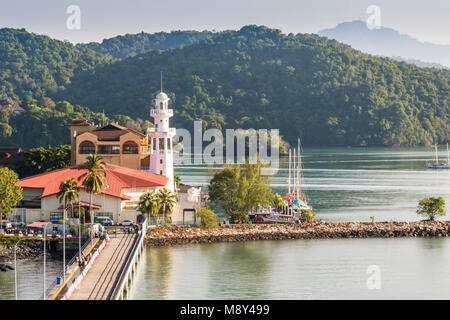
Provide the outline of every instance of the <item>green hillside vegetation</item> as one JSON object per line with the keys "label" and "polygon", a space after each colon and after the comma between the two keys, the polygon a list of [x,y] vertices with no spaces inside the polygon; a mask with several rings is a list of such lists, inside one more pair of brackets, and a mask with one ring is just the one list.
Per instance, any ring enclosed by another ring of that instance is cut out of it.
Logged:
{"label": "green hillside vegetation", "polygon": [[1,28],[0,31],[0,97],[17,100],[29,95],[35,98],[41,98],[55,93],[70,83],[70,79],[76,72],[88,70],[105,60],[103,56],[91,50],[84,48],[77,48],[68,42],[58,41],[46,36],[29,33],[24,29]]}
{"label": "green hillside vegetation", "polygon": [[[159,71],[164,73],[164,87],[171,97],[175,114],[173,121],[178,128],[191,128],[194,120],[202,120],[205,127],[228,128],[279,128],[285,139],[295,144],[297,136],[301,137],[303,145],[332,146],[421,145],[450,141],[449,100],[449,71],[420,68],[406,63],[364,54],[336,41],[310,34],[286,35],[278,30],[255,26],[246,26],[240,30],[215,33],[181,32],[128,35],[105,40],[102,44],[75,45],[16,29],[0,29],[0,97],[19,101],[28,112],[17,116],[6,110],[0,113],[0,145],[19,145],[25,148],[68,143],[68,122],[81,115],[99,123],[102,118],[101,110],[123,125],[148,127],[148,123],[136,118],[149,119],[148,113],[152,94],[159,88]],[[116,58],[129,56],[123,59],[108,59],[107,54]],[[153,45],[166,51],[151,50]],[[149,47],[150,51],[133,56]]]}
{"label": "green hillside vegetation", "polygon": [[283,136],[291,143],[300,135],[303,145],[340,146],[393,145],[424,145],[436,142],[443,143],[449,141],[449,72],[444,70],[425,69],[390,59],[371,56],[353,49],[336,41],[310,34],[283,34],[278,30],[254,26],[247,26],[238,31],[223,32],[220,36],[208,38],[190,46],[162,51],[153,51],[108,64],[100,65],[94,69],[75,75],[67,89],[58,93],[59,99],[64,99],[87,106],[97,111],[104,109],[108,113],[124,113],[133,117],[147,117],[151,93],[159,88],[159,71],[164,73],[164,86],[171,96],[175,112],[174,122],[177,127],[191,128],[193,120],[202,120],[205,127],[230,128],[279,128]]}
{"label": "green hillside vegetation", "polygon": [[84,48],[82,47],[88,48],[111,58],[119,59],[138,54],[151,50],[164,50],[189,45],[198,42],[202,40],[218,34],[213,32],[205,31],[201,32],[197,31],[173,31],[169,33],[165,32],[160,32],[151,34],[142,32],[138,34],[130,34],[122,35],[107,39],[104,39],[101,43],[93,42],[86,44],[78,44],[77,47]]}
{"label": "green hillside vegetation", "polygon": [[46,98],[39,102],[28,97],[22,102],[22,106],[28,111],[24,114],[18,115],[8,109],[0,111],[0,145],[5,146],[20,146],[25,149],[43,146],[54,146],[70,143],[70,130],[69,125],[72,120],[76,118],[83,117],[96,124],[115,122],[128,127],[138,130],[145,130],[150,125],[150,121],[144,121],[139,119],[134,120],[128,116],[120,115],[116,115],[109,117],[105,116],[101,113],[97,113],[93,112],[87,108],[77,105],[74,106],[67,101],[63,101],[55,103],[50,99]]}

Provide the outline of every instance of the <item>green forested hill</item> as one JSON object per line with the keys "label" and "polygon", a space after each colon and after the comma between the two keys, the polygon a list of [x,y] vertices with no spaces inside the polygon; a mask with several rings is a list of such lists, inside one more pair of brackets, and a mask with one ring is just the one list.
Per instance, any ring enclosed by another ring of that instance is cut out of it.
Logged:
{"label": "green forested hill", "polygon": [[121,115],[116,115],[108,117],[100,113],[93,112],[87,108],[76,105],[75,106],[66,101],[62,101],[55,103],[51,100],[47,98],[40,102],[30,98],[26,98],[22,103],[27,112],[17,116],[12,110],[6,109],[0,111],[0,146],[19,146],[26,149],[35,147],[46,146],[53,146],[70,143],[70,130],[69,125],[72,120],[76,118],[83,117],[96,124],[115,122],[137,130],[147,129],[150,123],[139,119],[134,120],[127,116]]}
{"label": "green forested hill", "polygon": [[91,50],[84,48],[77,48],[68,42],[58,41],[46,36],[38,35],[28,32],[24,29],[1,28],[0,31],[0,97],[8,97],[16,100],[21,99],[28,95],[39,98],[53,94],[67,85],[75,72],[87,70],[100,63],[105,60],[103,56]]}
{"label": "green forested hill", "polygon": [[151,50],[164,50],[192,44],[209,37],[219,34],[207,31],[200,32],[198,31],[173,31],[169,33],[161,32],[151,34],[142,32],[137,34],[127,34],[123,36],[122,35],[107,39],[104,39],[101,43],[93,42],[86,44],[80,44],[76,47],[85,47],[112,58],[124,58],[128,56],[142,53]]}
{"label": "green forested hill", "polygon": [[190,128],[193,120],[202,120],[207,127],[231,128],[279,128],[286,139],[292,143],[299,135],[305,145],[415,145],[450,141],[449,106],[449,72],[422,68],[385,58],[379,58],[362,53],[336,41],[309,34],[286,35],[277,30],[254,26],[247,26],[238,31],[230,31],[189,46],[163,51],[153,51],[97,67],[74,76],[70,85],[58,93],[58,98],[81,104],[98,111],[103,109],[108,113],[119,113],[147,118],[152,91],[159,89],[159,71],[164,73],[164,88],[170,93],[174,103],[176,126]]}
{"label": "green forested hill", "polygon": [[[228,31],[210,36],[206,33],[170,33],[163,41],[160,37],[160,49],[167,45],[168,50],[154,50],[122,59],[108,59],[105,54],[119,57],[147,50],[150,41],[145,40],[147,35],[128,35],[100,45],[96,48],[101,54],[87,47],[79,46],[16,29],[0,29],[0,98],[7,97],[20,102],[29,111],[17,117],[6,111],[0,114],[0,145],[34,146],[65,143],[66,124],[74,117],[82,115],[95,118],[104,109],[108,116],[123,114],[127,116],[115,116],[119,122],[140,126],[142,121],[133,121],[138,117],[148,120],[151,94],[159,89],[159,72],[164,72],[164,88],[171,96],[175,112],[174,121],[177,127],[191,128],[193,120],[203,120],[205,127],[232,128],[279,128],[284,138],[293,143],[299,135],[305,145],[417,145],[450,141],[449,100],[449,71],[422,68],[385,58],[374,57],[355,50],[336,41],[309,34],[286,35],[277,30],[254,26],[247,26],[238,31]],[[193,44],[175,48],[179,41]],[[49,103],[47,96],[60,103]],[[68,101],[74,106],[69,106],[62,101]]]}

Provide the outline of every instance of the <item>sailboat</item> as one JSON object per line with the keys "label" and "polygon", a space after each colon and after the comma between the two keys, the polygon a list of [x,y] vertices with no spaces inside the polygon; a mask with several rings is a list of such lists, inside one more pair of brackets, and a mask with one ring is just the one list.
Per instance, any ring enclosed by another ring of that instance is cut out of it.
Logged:
{"label": "sailboat", "polygon": [[[298,212],[302,210],[312,210],[312,207],[308,205],[306,197],[301,188],[301,183],[303,179],[301,156],[300,152],[301,152],[300,138],[298,138],[297,147],[297,159],[296,164],[294,159],[294,199],[292,202],[292,208]],[[294,151],[294,157],[295,159],[295,149]]]}
{"label": "sailboat", "polygon": [[427,167],[431,169],[450,169],[450,155],[448,143],[447,144],[447,163],[441,162],[443,163],[439,163],[437,147],[436,143],[435,146],[435,161],[437,161],[433,164],[428,164]]}
{"label": "sailboat", "polygon": [[289,150],[289,157],[288,182],[287,180],[288,188],[288,193],[282,197],[287,205],[285,208],[284,213],[276,212],[271,208],[265,208],[252,215],[254,223],[270,224],[271,223],[291,223],[300,222],[302,210],[312,210],[312,207],[307,204],[307,200],[305,195],[301,189],[302,173],[300,139],[298,139],[297,149]]}

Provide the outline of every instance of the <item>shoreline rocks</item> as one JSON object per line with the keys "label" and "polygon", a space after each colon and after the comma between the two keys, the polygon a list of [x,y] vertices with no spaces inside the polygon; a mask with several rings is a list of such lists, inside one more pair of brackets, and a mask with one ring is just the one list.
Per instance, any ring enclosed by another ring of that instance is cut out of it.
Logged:
{"label": "shoreline rocks", "polygon": [[264,224],[230,225],[230,227],[221,227],[210,229],[203,229],[198,227],[178,226],[166,226],[153,229],[148,231],[145,241],[146,245],[153,246],[168,246],[190,244],[245,241],[268,240],[311,239],[359,238],[382,238],[405,237],[447,237],[449,233],[450,221],[419,221],[415,222],[325,222],[294,224]]}
{"label": "shoreline rocks", "polygon": [[[17,248],[16,253],[17,259],[24,259],[37,257],[43,253],[43,245],[41,241],[33,242],[21,243]],[[14,245],[0,245],[0,262],[10,261],[14,260]]]}

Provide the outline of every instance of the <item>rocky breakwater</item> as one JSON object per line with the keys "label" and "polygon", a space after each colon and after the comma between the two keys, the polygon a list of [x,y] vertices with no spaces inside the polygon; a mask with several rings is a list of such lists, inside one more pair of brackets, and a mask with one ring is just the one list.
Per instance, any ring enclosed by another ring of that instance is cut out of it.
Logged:
{"label": "rocky breakwater", "polygon": [[260,224],[232,225],[229,227],[221,227],[209,229],[204,229],[196,227],[178,226],[166,226],[153,229],[148,232],[146,238],[146,244],[152,246],[165,246],[186,244],[224,242],[266,240],[309,239],[354,238],[367,238],[371,237],[378,238],[405,237],[447,237],[449,234],[450,221],[418,221],[416,222],[346,222],[342,223],[334,222],[325,222],[294,224]]}
{"label": "rocky breakwater", "polygon": [[[16,253],[17,259],[23,259],[36,257],[43,254],[43,245],[42,241],[29,241],[27,242],[22,242],[17,248]],[[11,261],[14,259],[14,245],[10,244],[0,244],[0,262]]]}

